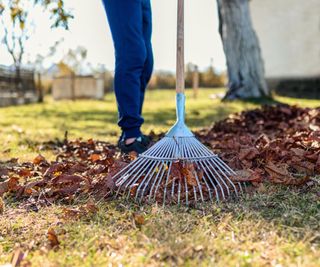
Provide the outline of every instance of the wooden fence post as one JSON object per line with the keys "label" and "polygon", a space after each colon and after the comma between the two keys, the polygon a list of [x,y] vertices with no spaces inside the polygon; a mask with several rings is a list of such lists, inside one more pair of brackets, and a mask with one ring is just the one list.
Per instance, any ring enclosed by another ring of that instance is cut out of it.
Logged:
{"label": "wooden fence post", "polygon": [[198,96],[199,86],[199,73],[198,66],[196,65],[194,66],[193,77],[193,94],[195,100]]}

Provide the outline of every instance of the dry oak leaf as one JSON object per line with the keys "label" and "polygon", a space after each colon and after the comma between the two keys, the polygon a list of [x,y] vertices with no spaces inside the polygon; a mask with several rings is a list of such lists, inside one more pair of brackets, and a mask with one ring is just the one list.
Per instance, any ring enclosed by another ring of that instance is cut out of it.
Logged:
{"label": "dry oak leaf", "polygon": [[46,161],[45,157],[41,156],[43,155],[39,155],[33,159],[33,164],[38,165],[43,162]]}
{"label": "dry oak leaf", "polygon": [[296,178],[291,175],[287,168],[287,165],[283,164],[279,165],[281,166],[276,166],[274,163],[270,162],[264,166],[266,171],[270,176],[270,181],[273,183],[288,185],[301,185],[305,183],[309,180],[309,176],[305,176],[301,178]]}
{"label": "dry oak leaf", "polygon": [[90,198],[86,204],[85,207],[86,211],[90,213],[95,213],[99,211],[99,209],[92,198]]}
{"label": "dry oak leaf", "polygon": [[253,182],[258,183],[262,182],[263,178],[262,177],[262,170],[258,169],[254,170],[248,169],[246,170],[240,170],[235,172],[235,174],[230,177],[231,180],[235,182]]}
{"label": "dry oak leaf", "polygon": [[180,161],[176,161],[178,162],[173,162],[171,166],[170,178],[172,178],[169,180],[173,181],[176,180],[180,180],[180,181],[182,180],[182,176],[181,171],[182,165]]}
{"label": "dry oak leaf", "polygon": [[293,166],[292,164],[292,167],[302,173],[304,173],[308,175],[314,175],[315,169],[315,164],[312,163],[307,161],[298,161],[300,162],[295,162]]}
{"label": "dry oak leaf", "polygon": [[197,186],[197,180],[195,174],[196,173],[195,171],[194,164],[192,163],[188,163],[190,164],[185,164],[180,170],[182,175],[186,178],[187,182],[188,185],[193,186]]}
{"label": "dry oak leaf", "polygon": [[54,229],[53,228],[49,228],[47,234],[47,238],[51,247],[55,247],[59,245],[61,243],[58,240],[58,238]]}
{"label": "dry oak leaf", "polygon": [[137,159],[138,155],[135,151],[133,151],[129,153],[129,159],[132,161],[136,159]]}
{"label": "dry oak leaf", "polygon": [[101,158],[102,157],[98,154],[93,154],[90,156],[90,160],[94,162],[99,161]]}
{"label": "dry oak leaf", "polygon": [[133,216],[135,224],[135,225],[139,227],[140,226],[145,224],[145,219],[143,215],[139,213],[134,213]]}
{"label": "dry oak leaf", "polygon": [[32,174],[30,169],[20,169],[18,172],[18,174],[22,177],[30,177]]}
{"label": "dry oak leaf", "polygon": [[19,178],[17,177],[11,177],[8,181],[8,190],[11,191],[15,191],[19,190]]}
{"label": "dry oak leaf", "polygon": [[251,160],[255,158],[255,157],[259,155],[259,151],[254,147],[250,147],[252,148],[242,148],[239,153],[239,159],[241,160],[248,159],[246,160]]}
{"label": "dry oak leaf", "polygon": [[55,184],[73,183],[79,183],[83,181],[85,179],[77,175],[72,175],[62,174],[52,180],[52,183]]}

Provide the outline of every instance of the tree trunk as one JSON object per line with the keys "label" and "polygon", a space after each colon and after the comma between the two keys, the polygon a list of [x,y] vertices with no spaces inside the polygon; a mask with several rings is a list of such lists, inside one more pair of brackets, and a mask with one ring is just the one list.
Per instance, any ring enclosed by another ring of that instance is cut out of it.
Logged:
{"label": "tree trunk", "polygon": [[22,97],[23,95],[22,81],[21,76],[21,69],[20,65],[16,64],[15,65],[15,82],[16,92],[18,93],[19,97]]}
{"label": "tree trunk", "polygon": [[261,55],[261,50],[259,45],[259,41],[252,25],[248,0],[217,0],[218,4],[219,20],[220,21],[219,30],[222,40],[227,62],[228,74],[229,80],[227,93],[224,99],[231,100],[238,99],[255,98],[270,97],[271,93],[267,86],[264,76],[264,64]]}
{"label": "tree trunk", "polygon": [[37,75],[38,84],[37,89],[38,87],[38,103],[43,103],[44,98],[43,93],[43,89],[42,84],[41,75],[39,72]]}
{"label": "tree trunk", "polygon": [[199,90],[199,73],[198,66],[194,66],[193,75],[193,79],[192,83],[193,89],[193,95],[194,99],[197,99]]}

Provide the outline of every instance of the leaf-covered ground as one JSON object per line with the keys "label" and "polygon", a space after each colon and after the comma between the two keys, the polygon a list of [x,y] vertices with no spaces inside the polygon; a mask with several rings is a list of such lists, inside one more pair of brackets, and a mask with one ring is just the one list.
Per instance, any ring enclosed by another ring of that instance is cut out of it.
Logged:
{"label": "leaf-covered ground", "polygon": [[[42,147],[29,161],[7,160],[0,163],[0,213],[0,263],[10,262],[27,266],[100,266],[108,263],[134,266],[149,265],[163,265],[272,266],[319,266],[319,250],[320,188],[319,184],[320,162],[320,109],[302,108],[282,105],[247,111],[232,115],[208,128],[198,131],[198,137],[215,151],[231,166],[239,171],[237,179],[241,181],[250,181],[247,194],[240,199],[218,204],[208,204],[205,209],[190,209],[171,207],[164,209],[156,205],[140,207],[109,199],[113,186],[111,176],[134,156],[122,157],[111,143],[88,139],[69,141],[40,142],[35,147]],[[202,116],[211,112],[204,109],[210,104],[218,104],[208,98],[209,90],[198,101],[191,102],[189,112],[200,120]],[[220,104],[225,106],[225,113],[233,104]]]}

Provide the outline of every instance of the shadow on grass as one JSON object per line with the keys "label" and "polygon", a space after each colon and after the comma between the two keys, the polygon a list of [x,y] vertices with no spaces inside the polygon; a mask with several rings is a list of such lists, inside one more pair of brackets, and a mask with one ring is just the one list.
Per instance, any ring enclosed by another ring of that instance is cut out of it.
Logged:
{"label": "shadow on grass", "polygon": [[268,98],[248,98],[240,100],[233,100],[235,101],[229,100],[222,100],[222,102],[227,103],[237,102],[241,104],[241,103],[243,104],[248,103],[258,105],[286,105],[285,103],[275,99],[276,98],[270,98],[266,97]]}
{"label": "shadow on grass", "polygon": [[230,212],[236,218],[240,220],[251,219],[255,220],[262,219],[277,226],[280,226],[280,229],[290,230],[295,237],[303,238],[307,232],[312,232],[315,236],[314,243],[320,244],[320,226],[319,222],[320,218],[320,208],[317,193],[320,189],[320,185],[319,182],[311,187],[305,186],[300,188],[275,185],[266,186],[267,193],[256,193],[253,195],[244,195],[244,197],[234,201],[221,204],[221,212]]}
{"label": "shadow on grass", "polygon": [[[188,126],[194,128],[205,127],[209,126],[213,123],[220,120],[237,111],[236,107],[228,106],[219,106],[213,108],[209,110],[201,111],[203,110],[196,110],[186,111],[186,122]],[[164,125],[167,126],[172,126],[172,122],[176,120],[176,112],[174,108],[167,110],[162,110],[161,113],[155,112],[144,112],[145,123],[160,126]]]}

